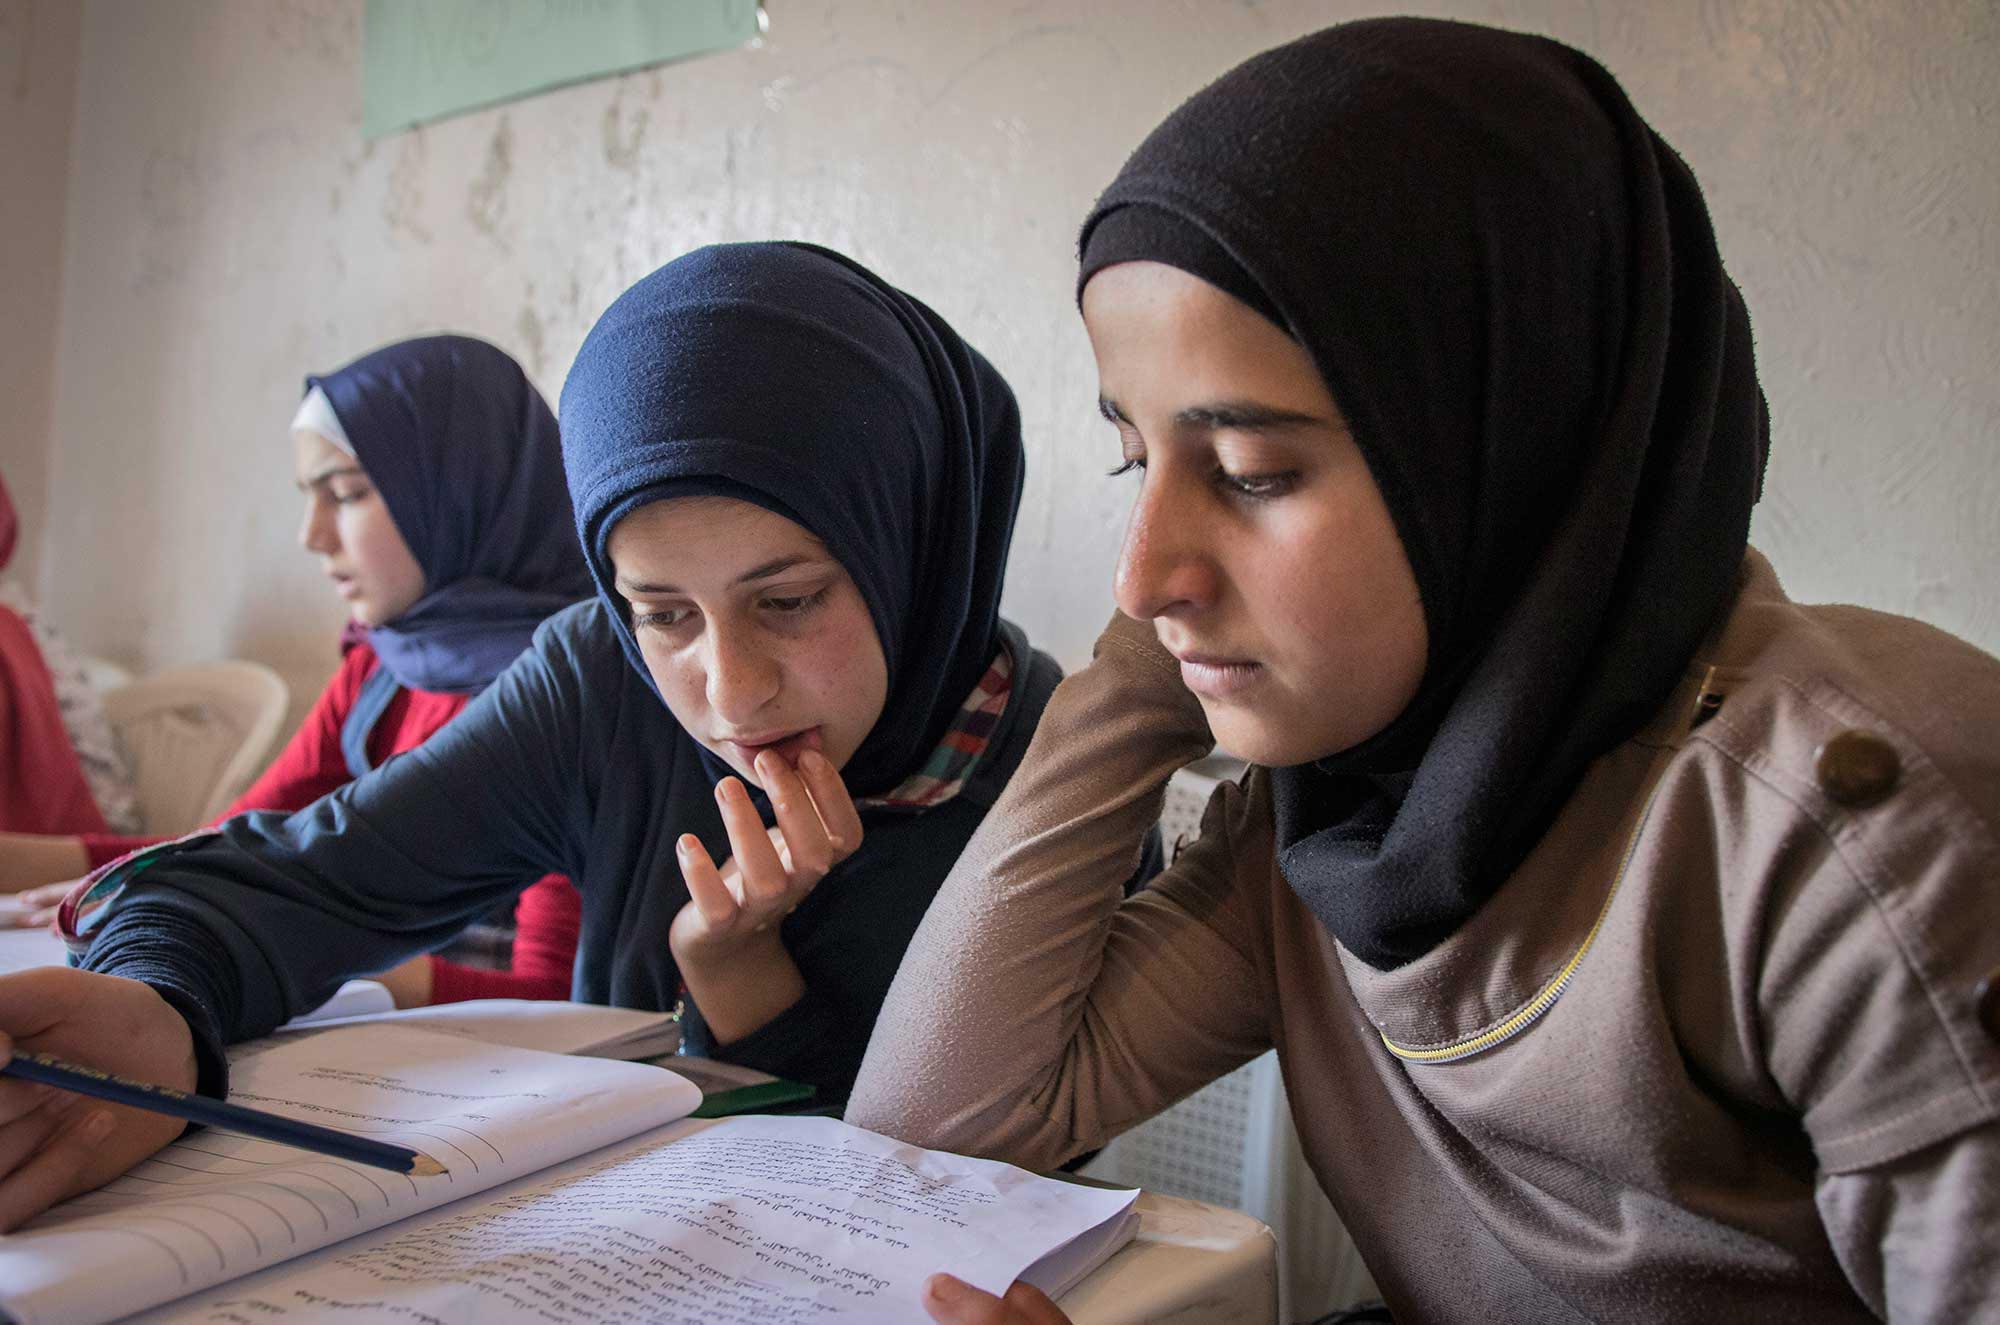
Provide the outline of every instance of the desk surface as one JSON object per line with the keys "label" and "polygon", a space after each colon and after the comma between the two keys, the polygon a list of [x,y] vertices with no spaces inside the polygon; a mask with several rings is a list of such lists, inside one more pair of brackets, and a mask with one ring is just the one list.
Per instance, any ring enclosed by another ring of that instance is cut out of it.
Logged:
{"label": "desk surface", "polygon": [[1060,1300],[1075,1325],[1138,1325],[1142,1322],[1211,1325],[1273,1325],[1278,1315],[1277,1249],[1274,1235],[1266,1225],[1243,1213],[1170,1196],[1142,1192],[1137,1205],[1142,1220],[1135,1240]]}

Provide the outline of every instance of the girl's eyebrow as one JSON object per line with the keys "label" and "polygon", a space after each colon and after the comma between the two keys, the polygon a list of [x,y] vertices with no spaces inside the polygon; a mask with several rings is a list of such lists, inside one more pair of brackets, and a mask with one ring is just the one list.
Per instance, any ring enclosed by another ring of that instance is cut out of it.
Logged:
{"label": "girl's eyebrow", "polygon": [[[1173,420],[1175,426],[1222,430],[1234,429],[1246,431],[1277,432],[1291,429],[1333,427],[1333,421],[1312,414],[1280,408],[1251,401],[1222,401],[1185,407],[1176,413]],[[1120,406],[1110,398],[1100,395],[1098,399],[1099,412],[1109,421],[1129,425],[1130,421]]]}
{"label": "girl's eyebrow", "polygon": [[318,471],[308,478],[297,480],[296,485],[300,492],[318,486],[333,478],[350,475],[363,475],[364,471],[358,465],[348,464],[344,465],[336,464]]}
{"label": "girl's eyebrow", "polygon": [[1200,427],[1212,430],[1234,429],[1248,431],[1274,432],[1307,427],[1331,427],[1331,421],[1308,413],[1284,409],[1255,402],[1226,401],[1183,408],[1174,417],[1175,425]]}
{"label": "girl's eyebrow", "polygon": [[[794,554],[773,559],[750,569],[731,582],[731,587],[773,577],[802,565],[817,563],[822,558],[807,554]],[[618,577],[616,583],[619,590],[627,595],[674,595],[682,591],[670,584],[633,581]]]}

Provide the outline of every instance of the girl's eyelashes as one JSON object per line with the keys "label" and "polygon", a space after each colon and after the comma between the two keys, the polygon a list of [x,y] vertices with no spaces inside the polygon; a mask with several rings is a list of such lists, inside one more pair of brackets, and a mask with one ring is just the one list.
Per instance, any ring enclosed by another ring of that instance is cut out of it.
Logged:
{"label": "girl's eyelashes", "polygon": [[365,500],[376,493],[372,485],[353,476],[341,476],[346,480],[325,478],[299,485],[308,501],[328,501],[337,506],[342,506]]}
{"label": "girl's eyelashes", "polygon": [[[1292,470],[1255,474],[1233,474],[1219,465],[1212,470],[1212,483],[1230,495],[1257,501],[1272,500],[1286,495],[1296,487],[1300,476],[1298,471]],[[1108,476],[1117,477],[1136,470],[1144,471],[1147,462],[1141,457],[1131,457],[1107,472]]]}
{"label": "girl's eyelashes", "polygon": [[682,624],[695,614],[692,608],[674,608],[634,614],[633,627],[642,629],[665,630]]}
{"label": "girl's eyelashes", "polygon": [[1234,495],[1256,501],[1268,501],[1284,496],[1296,487],[1300,476],[1298,471],[1294,470],[1255,474],[1233,474],[1217,465],[1214,474],[1214,482],[1221,488]]}
{"label": "girl's eyelashes", "polygon": [[766,597],[762,601],[764,606],[781,614],[800,614],[810,611],[825,602],[831,590],[830,584],[808,594],[800,595]]}
{"label": "girl's eyelashes", "polygon": [[[825,603],[832,592],[832,585],[827,585],[808,593],[798,594],[766,595],[758,599],[758,607],[781,618],[794,618],[808,614]],[[658,631],[671,631],[688,624],[699,615],[699,609],[692,607],[675,607],[642,611],[634,609],[632,619],[634,628]]]}

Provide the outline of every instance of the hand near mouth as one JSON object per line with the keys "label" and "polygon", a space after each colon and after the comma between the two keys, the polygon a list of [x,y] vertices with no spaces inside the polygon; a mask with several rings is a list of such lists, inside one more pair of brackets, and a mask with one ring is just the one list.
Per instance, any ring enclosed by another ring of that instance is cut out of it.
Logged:
{"label": "hand near mouth", "polygon": [[688,989],[718,1043],[728,1043],[757,1030],[791,1006],[804,992],[803,978],[781,942],[779,923],[809,894],[826,872],[860,845],[863,827],[838,771],[815,749],[801,753],[797,770],[768,748],[757,756],[755,771],[775,810],[777,823],[766,830],[740,779],[725,776],[715,790],[733,853],[720,869],[692,833],[681,836],[676,848],[690,896],[670,927],[669,943]]}

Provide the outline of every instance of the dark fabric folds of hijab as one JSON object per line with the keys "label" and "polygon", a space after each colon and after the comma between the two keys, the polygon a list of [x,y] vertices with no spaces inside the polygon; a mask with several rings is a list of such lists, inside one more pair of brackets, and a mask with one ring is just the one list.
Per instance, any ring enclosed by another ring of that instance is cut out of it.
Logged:
{"label": "dark fabric folds of hijab", "polygon": [[305,379],[324,390],[361,465],[424,573],[425,595],[402,615],[367,632],[385,670],[406,687],[444,693],[472,693],[482,689],[524,650],[542,619],[591,594],[591,581],[574,537],[555,418],[516,362],[500,349],[472,337],[444,335],[407,340],[378,349],[330,374]]}
{"label": "dark fabric folds of hijab", "polygon": [[1384,495],[1419,585],[1429,633],[1428,674],[1406,712],[1363,746],[1272,774],[1281,869],[1293,889],[1349,951],[1381,970],[1411,962],[1450,936],[1519,865],[1593,759],[1638,728],[1665,698],[1733,593],[1763,472],[1768,430],[1745,307],[1723,267],[1694,178],[1598,63],[1552,40],[1440,20],[1388,19],[1333,27],[1250,59],[1186,102],[1140,145],[1082,229],[1082,282],[1111,262],[1151,258],[1239,288],[1311,353]]}
{"label": "dark fabric folds of hijab", "polygon": [[[561,398],[565,458],[581,541],[631,664],[651,682],[604,548],[612,526],[638,506],[672,497],[719,494],[751,502],[792,520],[816,536],[851,575],[869,609],[888,667],[888,695],[883,714],[843,771],[856,796],[888,791],[927,759],[998,649],[998,605],[1024,471],[1018,409],[1005,379],[934,312],[844,256],[811,245],[779,242],[717,245],[690,252],[634,285],[604,313],[578,352]],[[703,751],[716,778],[729,770]]]}

